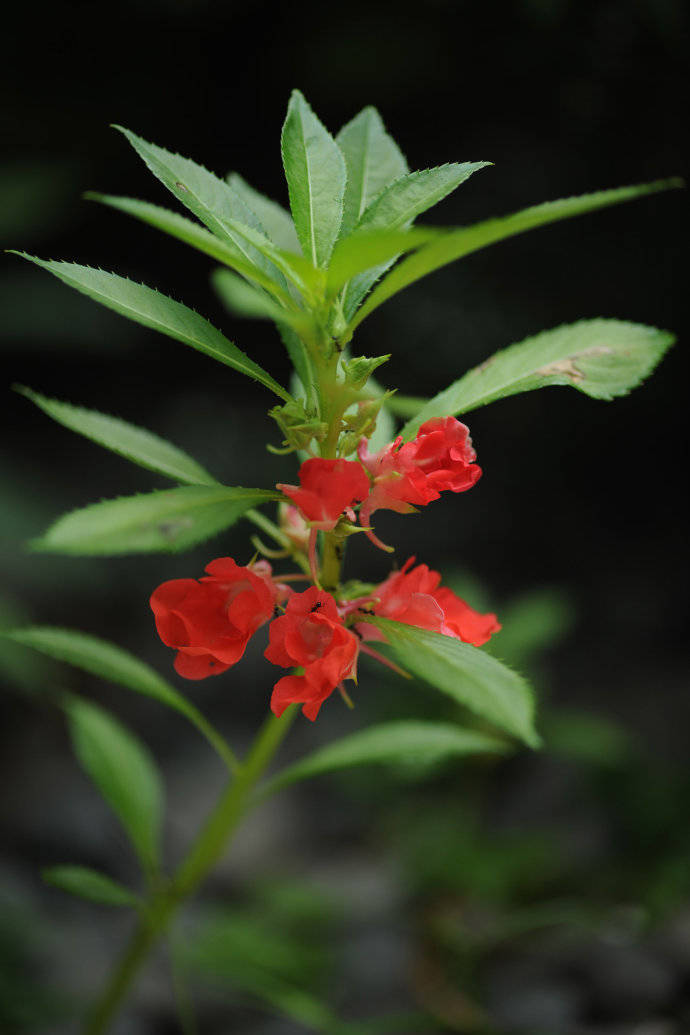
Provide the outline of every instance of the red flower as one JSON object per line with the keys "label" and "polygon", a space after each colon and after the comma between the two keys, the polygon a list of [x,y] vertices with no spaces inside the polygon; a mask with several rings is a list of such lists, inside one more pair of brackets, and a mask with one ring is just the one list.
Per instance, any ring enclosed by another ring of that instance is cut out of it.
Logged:
{"label": "red flower", "polygon": [[370,481],[359,462],[340,459],[326,459],[312,458],[303,462],[299,471],[300,486],[278,484],[277,488],[291,498],[314,528],[332,531],[344,510],[354,521],[353,505],[365,499],[370,492]]}
{"label": "red flower", "polygon": [[[401,435],[377,454],[368,454],[366,439],[361,441],[358,451],[359,458],[373,479],[373,489],[360,510],[361,525],[368,525],[372,514],[379,509],[389,509],[402,513],[410,512],[415,506],[421,506],[439,498],[442,491],[460,492],[471,488],[481,476],[481,468],[473,462],[476,458],[467,427],[452,416],[428,420],[420,428],[414,440],[403,445]],[[367,536],[378,546],[385,547],[370,531]]]}
{"label": "red flower", "polygon": [[292,595],[288,603],[285,615],[276,618],[269,627],[270,642],[264,656],[273,663],[285,667],[303,667],[303,674],[283,676],[275,685],[271,701],[271,709],[279,717],[292,702],[303,703],[303,712],[311,721],[315,719],[323,702],[344,679],[354,676],[358,650],[358,638],[342,624],[334,599],[330,594],[313,587],[302,593]]}
{"label": "red flower", "polygon": [[164,643],[178,651],[174,666],[180,676],[196,680],[224,672],[242,657],[248,641],[260,626],[272,616],[276,600],[288,594],[287,587],[276,586],[271,579],[271,567],[265,560],[248,567],[238,566],[232,558],[218,558],[204,568],[208,575],[199,579],[178,579],[165,582],[156,589],[150,599],[158,633]]}
{"label": "red flower", "polygon": [[[444,634],[479,647],[488,641],[491,635],[501,629],[495,614],[480,614],[447,587],[440,587],[441,577],[439,573],[430,569],[425,565],[413,566],[415,558],[411,557],[401,570],[392,574],[371,593],[381,601],[373,608],[377,615]],[[365,639],[383,639],[381,632],[369,624],[363,622],[357,628]]]}

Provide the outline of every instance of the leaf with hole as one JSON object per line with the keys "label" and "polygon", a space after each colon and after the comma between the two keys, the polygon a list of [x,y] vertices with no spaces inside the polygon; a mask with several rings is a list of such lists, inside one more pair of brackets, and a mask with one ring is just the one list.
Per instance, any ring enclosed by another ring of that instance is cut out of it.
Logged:
{"label": "leaf with hole", "polygon": [[608,400],[628,393],[651,373],[675,340],[672,334],[639,324],[601,318],[564,325],[541,333],[500,351],[424,404],[402,430],[404,439],[411,439],[424,421],[436,417],[466,413],[500,398],[552,385],[569,385],[594,398]]}

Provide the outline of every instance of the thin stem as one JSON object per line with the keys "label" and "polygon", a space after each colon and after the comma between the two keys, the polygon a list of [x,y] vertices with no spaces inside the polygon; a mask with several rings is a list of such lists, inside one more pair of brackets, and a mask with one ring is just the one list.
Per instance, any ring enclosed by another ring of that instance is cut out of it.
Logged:
{"label": "thin stem", "polygon": [[259,731],[247,756],[234,780],[226,789],[170,884],[143,911],[131,940],[113,971],[84,1028],[84,1035],[103,1035],[121,1007],[138,973],[158,939],[167,929],[176,911],[195,891],[224,852],[247,810],[251,792],[267,767],[295,717],[297,709],[292,705],[279,719],[271,714]]}
{"label": "thin stem", "polygon": [[282,531],[279,527],[262,513],[252,508],[245,512],[244,516],[273,538],[275,542],[282,546],[305,573],[309,575],[309,566],[307,560],[304,555],[290,540]]}

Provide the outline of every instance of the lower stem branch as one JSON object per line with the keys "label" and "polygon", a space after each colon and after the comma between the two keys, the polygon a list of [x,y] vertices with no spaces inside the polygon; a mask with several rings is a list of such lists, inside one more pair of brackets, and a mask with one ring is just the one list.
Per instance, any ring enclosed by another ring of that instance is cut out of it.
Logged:
{"label": "lower stem branch", "polygon": [[142,916],[128,945],[113,971],[101,995],[91,1012],[84,1028],[84,1035],[103,1035],[121,1007],[135,979],[153,947],[168,927],[176,911],[195,891],[225,851],[231,838],[246,812],[250,793],[266,769],[298,710],[293,705],[279,718],[271,715],[263,725],[237,775],[226,789],[204,827],[166,890],[152,901]]}

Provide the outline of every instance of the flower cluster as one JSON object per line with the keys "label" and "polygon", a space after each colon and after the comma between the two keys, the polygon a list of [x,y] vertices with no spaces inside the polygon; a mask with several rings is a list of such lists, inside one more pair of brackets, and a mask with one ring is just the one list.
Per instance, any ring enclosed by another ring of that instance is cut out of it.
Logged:
{"label": "flower cluster", "polygon": [[207,565],[203,578],[170,580],[157,588],[150,598],[158,632],[164,644],[176,650],[175,668],[182,677],[196,680],[222,673],[240,660],[253,633],[270,621],[266,660],[293,671],[279,679],[274,687],[270,707],[278,716],[292,703],[301,703],[304,715],[315,720],[322,704],[337,687],[347,699],[343,681],[356,678],[359,653],[365,653],[384,663],[391,663],[370,645],[386,637],[369,619],[373,616],[387,618],[445,635],[475,646],[483,645],[500,627],[495,615],[478,613],[442,583],[440,574],[410,558],[403,567],[359,597],[327,593],[319,584],[315,558],[317,532],[345,534],[354,530],[359,505],[359,524],[377,545],[383,546],[368,525],[373,512],[384,508],[404,513],[439,498],[442,491],[462,492],[474,485],[481,474],[466,426],[452,417],[423,423],[414,441],[404,444],[400,437],[379,452],[371,455],[365,438],[359,443],[358,460],[310,458],[301,464],[298,485],[279,484],[278,488],[293,502],[280,504],[281,531],[288,553],[303,559],[308,550],[314,586],[297,593],[287,583],[310,578],[302,572],[274,577],[270,563],[262,559],[240,567],[232,558],[218,558]]}

